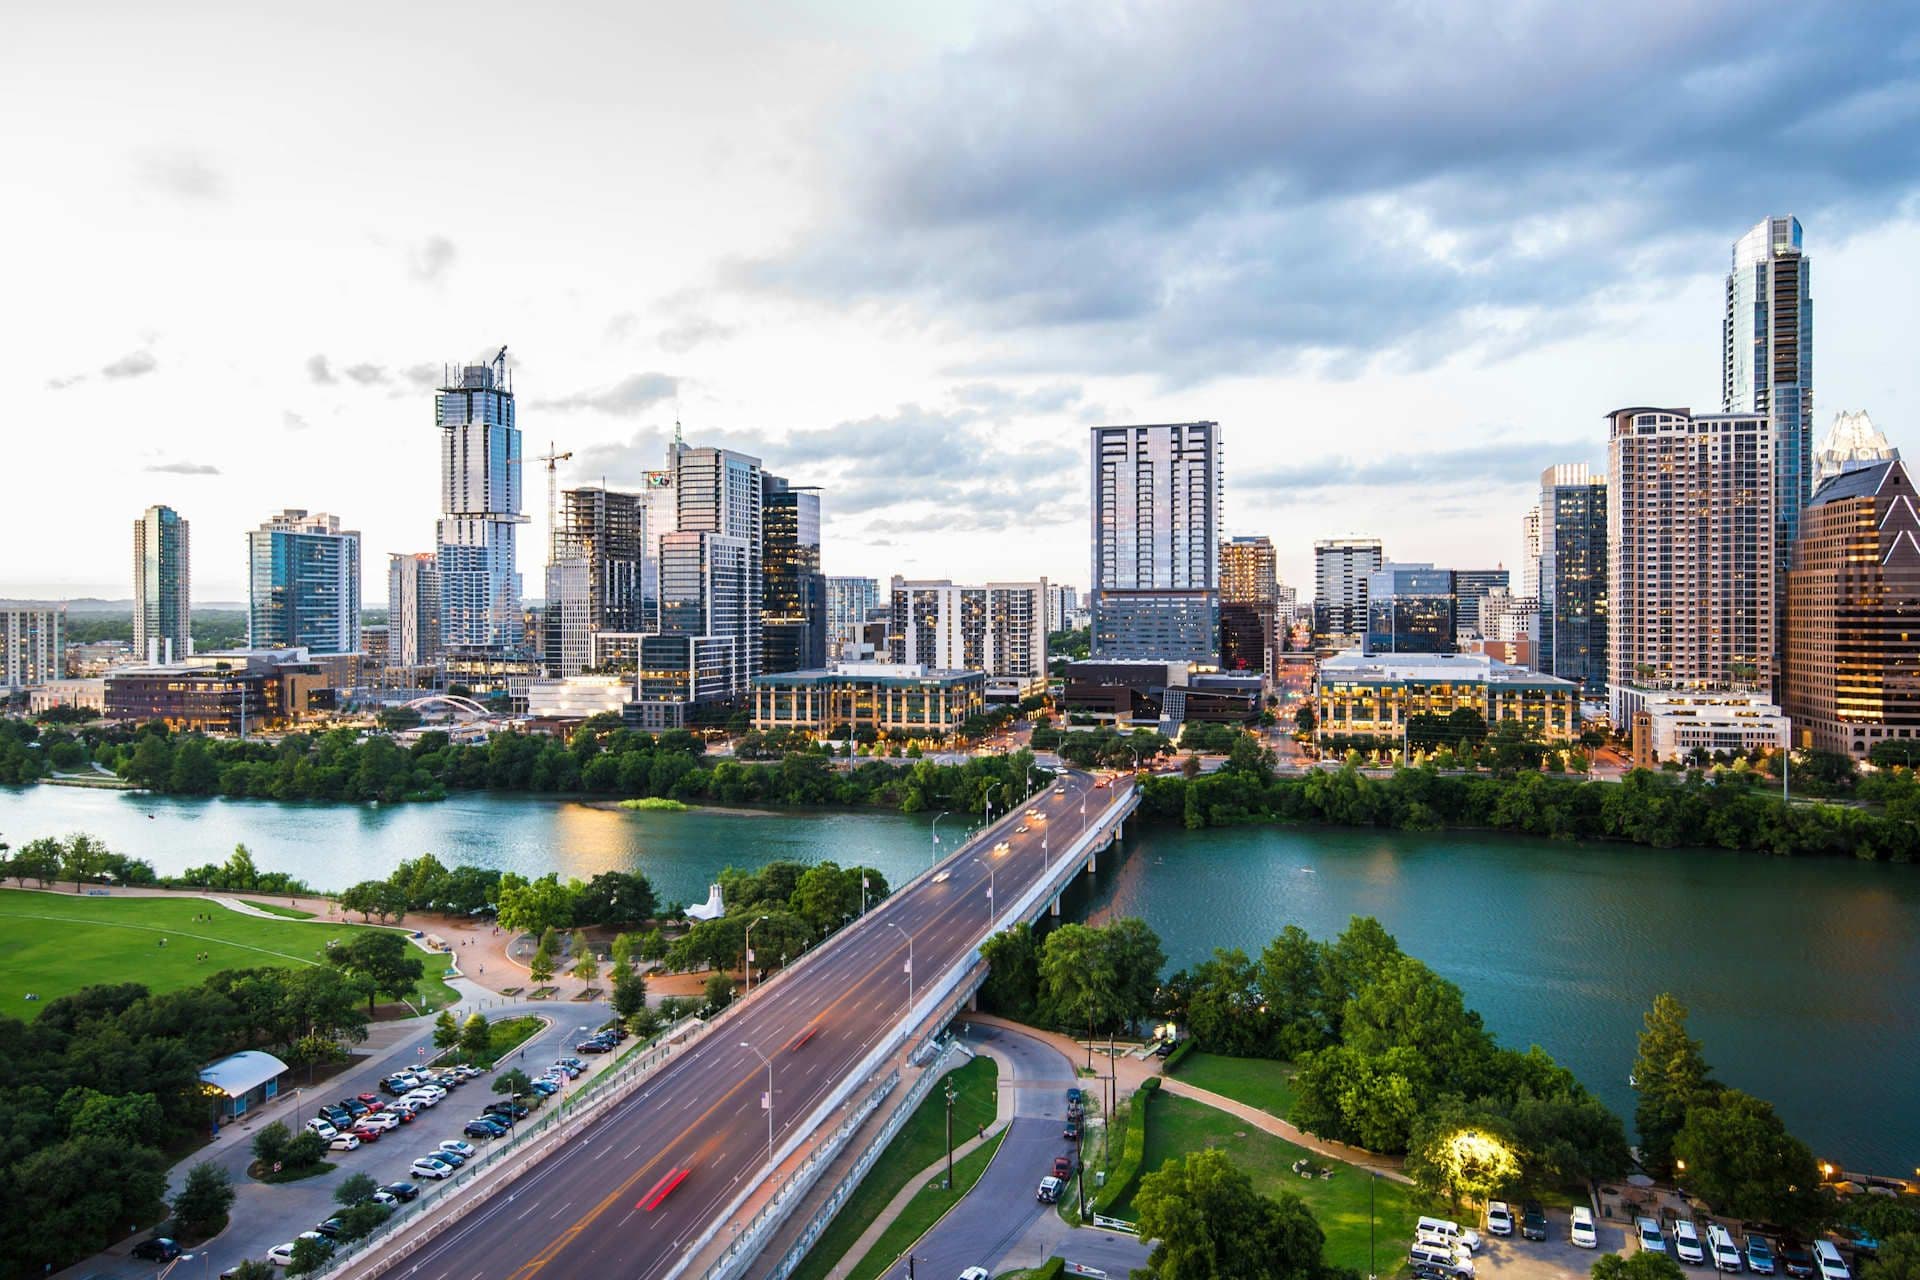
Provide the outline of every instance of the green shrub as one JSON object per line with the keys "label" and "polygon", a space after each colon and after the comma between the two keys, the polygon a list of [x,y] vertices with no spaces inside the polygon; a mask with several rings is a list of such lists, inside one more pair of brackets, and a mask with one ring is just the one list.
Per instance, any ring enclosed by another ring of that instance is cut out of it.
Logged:
{"label": "green shrub", "polygon": [[1157,1078],[1149,1078],[1129,1099],[1130,1115],[1123,1148],[1106,1183],[1092,1199],[1092,1212],[1103,1214],[1124,1196],[1139,1176],[1145,1153],[1148,1102],[1160,1085]]}
{"label": "green shrub", "polygon": [[1165,1060],[1163,1070],[1167,1073],[1172,1073],[1193,1048],[1195,1041],[1191,1038],[1179,1042]]}

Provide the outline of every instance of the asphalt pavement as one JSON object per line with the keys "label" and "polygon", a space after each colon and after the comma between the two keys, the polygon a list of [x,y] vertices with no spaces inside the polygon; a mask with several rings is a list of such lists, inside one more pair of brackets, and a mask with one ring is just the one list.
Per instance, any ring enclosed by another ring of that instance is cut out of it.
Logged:
{"label": "asphalt pavement", "polygon": [[[769,1147],[778,1147],[854,1070],[931,982],[961,960],[987,933],[993,899],[1007,905],[1045,875],[1043,837],[1050,826],[1061,829],[1049,843],[1062,851],[1080,835],[1082,797],[1094,815],[1113,797],[1085,775],[1072,775],[1059,796],[1046,789],[947,859],[945,879],[929,879],[882,902],[777,982],[756,991],[726,1024],[670,1062],[633,1096],[606,1111],[549,1157],[491,1195],[490,1203],[404,1261],[409,1280],[488,1280],[493,1277],[618,1275],[627,1280],[664,1276],[768,1161]],[[1037,809],[1049,819],[1023,831],[1017,825],[1026,809]],[[764,1104],[771,1074],[771,1118]]]}

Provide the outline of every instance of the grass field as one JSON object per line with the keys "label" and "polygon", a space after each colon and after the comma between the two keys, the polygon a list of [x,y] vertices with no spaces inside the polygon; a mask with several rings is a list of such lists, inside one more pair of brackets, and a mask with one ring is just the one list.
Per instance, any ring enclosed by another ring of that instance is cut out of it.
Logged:
{"label": "grass field", "polygon": [[[793,1280],[821,1280],[849,1250],[860,1235],[910,1179],[945,1153],[945,1086],[937,1083],[890,1143],[795,1272]],[[958,1097],[954,1107],[955,1142],[993,1119],[997,1114],[996,1091],[997,1067],[992,1059],[980,1056],[948,1075]]]}
{"label": "grass field", "polygon": [[250,899],[243,899],[246,905],[284,919],[303,920],[314,918],[314,913],[291,907],[281,906],[266,902]]}
{"label": "grass field", "polygon": [[[258,918],[198,898],[106,897],[0,889],[0,1011],[30,1020],[51,1000],[89,985],[137,981],[156,993],[194,986],[222,969],[317,964],[328,939],[347,937],[355,926]],[[458,998],[442,980],[452,960],[448,954],[422,954],[426,972],[414,996],[416,1006],[424,995],[437,1009]],[[37,994],[38,1001],[24,1001],[27,993]]]}
{"label": "grass field", "polygon": [[1194,1052],[1181,1062],[1176,1074],[1182,1082],[1225,1096],[1286,1120],[1295,1100],[1292,1064],[1267,1059],[1243,1058]]}
{"label": "grass field", "polygon": [[886,1229],[870,1251],[851,1269],[852,1280],[885,1280],[890,1265],[969,1192],[986,1169],[1004,1136],[1004,1130],[954,1164],[954,1188],[943,1189],[944,1170],[921,1188]]}
{"label": "grass field", "polygon": [[[1303,1199],[1326,1235],[1326,1262],[1365,1273],[1392,1273],[1402,1261],[1417,1216],[1435,1207],[1423,1205],[1414,1188],[1335,1162],[1331,1179],[1304,1179],[1290,1171],[1293,1161],[1304,1156],[1321,1166],[1332,1162],[1259,1130],[1249,1129],[1231,1115],[1194,1101],[1158,1091],[1148,1105],[1148,1136],[1142,1174],[1158,1169],[1167,1161],[1204,1148],[1219,1148],[1251,1178],[1257,1190],[1267,1195],[1288,1191]],[[1114,1216],[1133,1217],[1133,1191],[1113,1208]],[[1369,1263],[1370,1181],[1371,1193],[1375,1266]]]}

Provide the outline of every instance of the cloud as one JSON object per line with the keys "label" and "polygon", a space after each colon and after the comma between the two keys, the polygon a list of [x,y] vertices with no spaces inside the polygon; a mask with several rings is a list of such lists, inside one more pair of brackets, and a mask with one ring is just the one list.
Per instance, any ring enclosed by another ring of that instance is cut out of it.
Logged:
{"label": "cloud", "polygon": [[444,372],[441,366],[428,362],[422,362],[407,367],[400,371],[401,378],[416,389],[427,390],[438,388],[443,378]]}
{"label": "cloud", "polygon": [[190,201],[208,202],[223,200],[227,194],[227,180],[202,154],[189,150],[155,149],[140,152],[135,158],[135,174],[142,184],[163,194]]}
{"label": "cloud", "polygon": [[100,371],[102,376],[111,380],[121,380],[142,377],[158,369],[158,361],[150,351],[142,349],[131,352],[103,366]]}
{"label": "cloud", "polygon": [[1530,485],[1539,473],[1556,464],[1591,459],[1594,451],[1592,439],[1558,441],[1502,441],[1423,453],[1400,452],[1355,458],[1329,456],[1232,474],[1230,478],[1235,493],[1281,495],[1326,490],[1414,486],[1433,487],[1463,484],[1513,486]]}
{"label": "cloud", "polygon": [[82,373],[63,377],[51,377],[46,380],[45,385],[48,389],[57,391],[66,389],[86,381],[88,376]]}
{"label": "cloud", "polygon": [[308,429],[311,424],[301,415],[291,410],[283,410],[282,417],[283,428],[292,431],[302,431]]}
{"label": "cloud", "polygon": [[195,476],[202,475],[222,475],[219,467],[209,464],[180,461],[167,463],[149,465],[144,468],[145,472]]}
{"label": "cloud", "polygon": [[591,409],[618,415],[632,414],[675,397],[679,390],[679,379],[660,372],[645,372],[631,375],[609,386],[562,397],[532,402],[535,407],[563,410]]}
{"label": "cloud", "polygon": [[1492,360],[1582,332],[1611,296],[1655,297],[1680,276],[1723,270],[1730,241],[1763,216],[1795,206],[1817,255],[1821,222],[1867,225],[1894,215],[1920,186],[1920,93],[1913,88],[1920,11],[1791,4],[1638,0],[1603,8],[1540,4],[1505,9],[1496,23],[1474,7],[1391,5],[1356,25],[1349,5],[1323,0],[1274,10],[1215,0],[1166,7],[1070,2],[1008,17],[970,48],[906,70],[848,104],[825,184],[844,197],[786,251],[733,267],[735,284],[836,306],[907,307],[952,327],[992,336],[977,369],[998,373],[1153,371],[1171,384],[1261,370],[1355,377],[1377,363],[1414,369],[1461,356]]}
{"label": "cloud", "polygon": [[661,330],[656,339],[661,347],[669,353],[682,354],[701,344],[730,336],[736,331],[733,327],[720,324],[708,318],[700,316],[691,316]]}
{"label": "cloud", "polygon": [[437,283],[451,267],[457,258],[457,246],[444,235],[434,235],[410,247],[408,252],[409,272],[413,279],[425,283]]}
{"label": "cloud", "polygon": [[344,368],[345,375],[354,382],[363,386],[382,384],[389,380],[389,376],[383,367],[369,363],[358,363]]}
{"label": "cloud", "polygon": [[331,384],[338,381],[332,370],[328,357],[323,354],[316,353],[308,358],[305,365],[310,381],[319,384]]}

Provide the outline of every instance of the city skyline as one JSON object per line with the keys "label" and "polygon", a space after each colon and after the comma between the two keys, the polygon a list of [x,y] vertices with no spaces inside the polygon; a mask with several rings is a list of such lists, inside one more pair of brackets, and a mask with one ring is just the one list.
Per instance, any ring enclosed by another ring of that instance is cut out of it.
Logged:
{"label": "city skyline", "polygon": [[[100,442],[89,484],[102,507],[133,512],[160,501],[193,515],[209,549],[266,505],[342,511],[380,552],[419,550],[432,446],[419,406],[447,351],[475,361],[513,341],[524,431],[574,453],[560,483],[639,486],[680,417],[692,437],[752,454],[822,487],[824,571],[835,575],[1084,580],[1066,534],[1086,526],[1071,437],[1091,423],[1215,420],[1234,433],[1223,534],[1271,536],[1285,581],[1304,585],[1316,538],[1377,535],[1395,558],[1518,566],[1511,516],[1545,465],[1604,459],[1603,413],[1629,401],[1711,407],[1723,399],[1707,335],[1726,302],[1727,244],[1762,218],[1797,215],[1819,266],[1821,372],[1814,431],[1841,409],[1868,409],[1897,440],[1917,401],[1900,337],[1920,318],[1920,301],[1884,284],[1920,247],[1902,70],[1911,16],[1842,25],[1805,5],[1759,23],[1734,6],[1610,19],[1543,7],[1490,41],[1465,15],[1392,18],[1356,47],[1329,9],[1266,25],[1222,7],[1083,24],[956,9],[930,15],[796,8],[805,20],[741,24],[724,13],[675,15],[657,40],[619,40],[627,15],[578,7],[530,36],[510,94],[477,113],[442,102],[401,49],[489,38],[427,5],[369,37],[348,11],[317,24],[269,13],[224,36],[218,69],[181,15],[125,14],[123,40],[101,48],[74,14],[25,14],[0,99],[23,110],[76,92],[48,69],[84,64],[98,108],[27,144],[7,183],[22,237],[43,247],[22,269],[4,336],[33,421],[16,465],[49,473],[76,439]],[[0,593],[120,596],[124,553],[104,531],[74,528],[58,565],[0,539]],[[1140,68],[1163,49],[1187,51],[1141,105],[1179,101],[1141,128],[1121,100],[1083,93],[1064,111],[1026,70],[1056,62],[1065,85]],[[439,139],[474,136],[523,179],[487,202],[450,202],[428,181]],[[1600,107],[1592,75],[1624,68],[1674,86],[1629,121]],[[237,67],[272,68],[283,86],[246,114],[207,94]],[[241,562],[208,560],[195,576],[206,600],[242,597]],[[955,137],[939,95],[977,100],[978,135]],[[584,82],[602,97],[592,111],[535,112]],[[1803,64],[1791,81],[1746,70],[1787,46]],[[53,492],[24,494],[16,519],[58,521]],[[281,462],[306,451],[327,459],[290,492]],[[638,179],[579,157],[633,153]],[[110,279],[118,301],[108,320],[85,301]],[[529,503],[528,546],[546,544],[545,512]],[[864,111],[878,98],[897,106],[897,133]],[[1352,174],[1330,158],[1357,150],[1380,161]],[[1439,127],[1474,144],[1409,147]],[[602,49],[646,45],[614,75]],[[1454,75],[1502,93],[1448,93]],[[849,120],[873,146],[841,148]]]}

